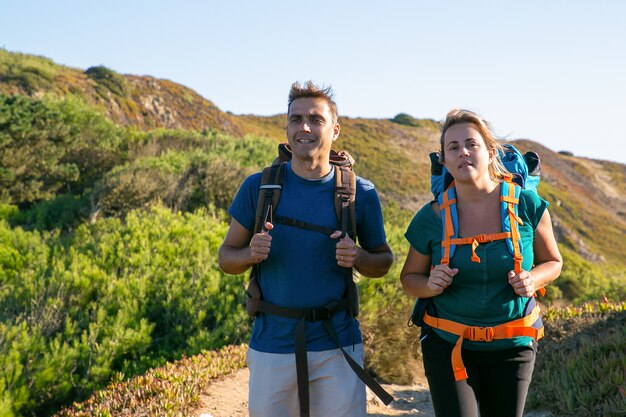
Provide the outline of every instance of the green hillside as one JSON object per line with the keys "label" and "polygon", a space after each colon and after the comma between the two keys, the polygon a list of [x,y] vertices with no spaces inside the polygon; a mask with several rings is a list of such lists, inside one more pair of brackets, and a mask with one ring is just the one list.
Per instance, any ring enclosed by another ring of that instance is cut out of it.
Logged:
{"label": "green hillside", "polygon": [[[0,50],[0,342],[0,415],[49,415],[73,401],[83,399],[112,380],[124,380],[181,357],[246,341],[250,327],[242,307],[244,276],[225,276],[216,265],[216,252],[228,225],[226,210],[243,178],[273,161],[277,143],[284,139],[285,114],[268,117],[227,114],[193,91],[168,80],[118,74],[100,65],[83,70],[56,65],[51,59]],[[408,382],[413,376],[409,365],[418,359],[415,331],[404,326],[413,302],[401,292],[397,278],[407,246],[402,234],[416,209],[430,200],[428,152],[438,149],[437,123],[401,114],[391,119],[340,118],[342,133],[337,145],[356,157],[355,171],[376,183],[383,201],[387,234],[397,260],[386,278],[360,281],[363,305],[361,318],[370,370],[385,381]],[[559,244],[566,260],[562,276],[550,289],[545,303],[575,303],[602,298],[625,300],[626,246],[619,241],[626,231],[624,165],[554,153],[536,142],[514,141],[519,148],[539,151],[544,163],[539,193],[550,202]]]}

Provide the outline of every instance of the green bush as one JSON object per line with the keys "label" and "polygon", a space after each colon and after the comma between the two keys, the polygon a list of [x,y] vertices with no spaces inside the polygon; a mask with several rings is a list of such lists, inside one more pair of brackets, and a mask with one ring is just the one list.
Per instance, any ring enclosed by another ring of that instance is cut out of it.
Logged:
{"label": "green bush", "polygon": [[106,90],[117,96],[123,96],[126,92],[126,83],[124,77],[118,74],[112,70],[104,66],[95,66],[88,68],[85,72],[86,75],[97,83],[96,88],[97,92],[106,99]]}
{"label": "green bush", "polygon": [[47,415],[70,401],[84,398],[94,390],[103,387],[115,374],[134,375],[169,360],[239,342],[247,338],[249,327],[242,304],[243,276],[224,276],[215,263],[216,253],[227,227],[224,219],[210,211],[182,214],[173,213],[161,206],[146,212],[130,212],[125,220],[107,219],[78,227],[70,236],[60,237],[58,233],[27,231],[9,226],[4,220],[0,220],[0,366],[0,405],[17,415]]}
{"label": "green bush", "polygon": [[0,94],[0,168],[0,202],[25,206],[41,200],[54,198],[58,192],[80,194],[113,167],[124,161],[123,130],[116,127],[102,115],[84,104],[79,99],[69,98],[61,101],[49,100],[37,100],[20,96],[8,96]]}

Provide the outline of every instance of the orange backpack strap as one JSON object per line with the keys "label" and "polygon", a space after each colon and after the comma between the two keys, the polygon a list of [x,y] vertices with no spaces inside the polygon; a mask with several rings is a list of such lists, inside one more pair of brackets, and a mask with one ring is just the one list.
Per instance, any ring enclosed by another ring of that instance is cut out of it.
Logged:
{"label": "orange backpack strap", "polygon": [[514,269],[516,273],[521,272],[522,255],[521,246],[521,238],[518,227],[524,223],[518,215],[519,197],[522,189],[510,180],[507,176],[501,186],[502,190],[500,199],[502,209],[503,231],[510,232],[511,236],[506,242],[514,259]]}
{"label": "orange backpack strap", "polygon": [[451,259],[454,254],[455,246],[452,240],[458,238],[458,220],[456,207],[452,206],[456,204],[456,194],[454,186],[454,182],[453,180],[446,190],[438,197],[439,207],[442,212],[441,214],[443,234],[441,243],[442,247],[442,253],[441,264],[448,265]]}
{"label": "orange backpack strap", "polygon": [[430,316],[427,311],[424,314],[423,321],[430,326],[458,336],[457,341],[453,349],[451,358],[455,381],[467,379],[468,375],[462,360],[461,349],[463,340],[490,342],[497,339],[506,339],[523,336],[532,337],[537,340],[543,337],[544,331],[543,326],[536,328],[532,326],[539,318],[540,311],[538,306],[535,306],[528,316],[495,326],[489,327],[471,326],[445,319],[438,318]]}

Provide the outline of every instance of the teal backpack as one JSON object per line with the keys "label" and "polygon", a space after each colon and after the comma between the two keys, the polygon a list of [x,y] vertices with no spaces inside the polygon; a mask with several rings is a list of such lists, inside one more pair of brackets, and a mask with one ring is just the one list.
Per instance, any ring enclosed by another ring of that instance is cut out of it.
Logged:
{"label": "teal backpack", "polygon": [[[506,240],[510,253],[515,257],[515,270],[520,270],[522,257],[521,248],[521,240],[517,231],[517,225],[520,221],[518,215],[518,201],[521,189],[530,190],[536,192],[540,179],[541,164],[539,156],[536,152],[529,151],[522,155],[519,150],[510,144],[503,144],[503,151],[499,151],[499,156],[505,168],[510,172],[512,177],[503,183],[501,194],[501,213],[503,234],[508,234]],[[453,178],[446,168],[440,162],[439,152],[433,152],[429,154],[431,165],[431,191],[442,211],[441,217],[443,234],[442,239],[442,264],[447,264],[454,255],[457,244],[471,244],[476,245],[490,240],[490,236],[483,235],[462,239],[458,235],[458,221],[455,188],[450,186],[453,182]],[[423,316],[426,309],[434,309],[429,299],[421,299],[417,298],[409,323],[423,327]],[[472,260],[476,262],[481,261],[473,252]],[[541,295],[546,291],[540,290]],[[499,239],[504,238],[498,234]]]}

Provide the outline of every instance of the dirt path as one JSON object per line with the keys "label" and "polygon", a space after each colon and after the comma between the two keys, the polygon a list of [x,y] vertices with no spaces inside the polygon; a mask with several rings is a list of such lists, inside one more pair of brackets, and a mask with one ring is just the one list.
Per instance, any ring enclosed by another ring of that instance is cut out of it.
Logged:
{"label": "dirt path", "polygon": [[[244,368],[209,385],[201,396],[200,401],[200,406],[193,417],[248,417],[247,408],[248,369]],[[423,383],[411,386],[389,385],[382,386],[396,398],[388,407],[383,404],[368,390],[367,417],[401,416],[410,417],[435,417],[427,386]]]}
{"label": "dirt path", "polygon": [[[195,417],[248,417],[247,409],[248,369],[244,368],[239,370],[232,374],[218,380],[207,386],[200,399],[200,405],[196,412],[191,415]],[[368,388],[367,397],[367,417],[401,416],[406,417],[435,417],[429,391],[425,379],[420,378],[420,382],[409,386],[403,385],[383,384],[384,388],[397,399],[386,407]],[[551,412],[529,411],[524,414],[525,417],[555,417]]]}

